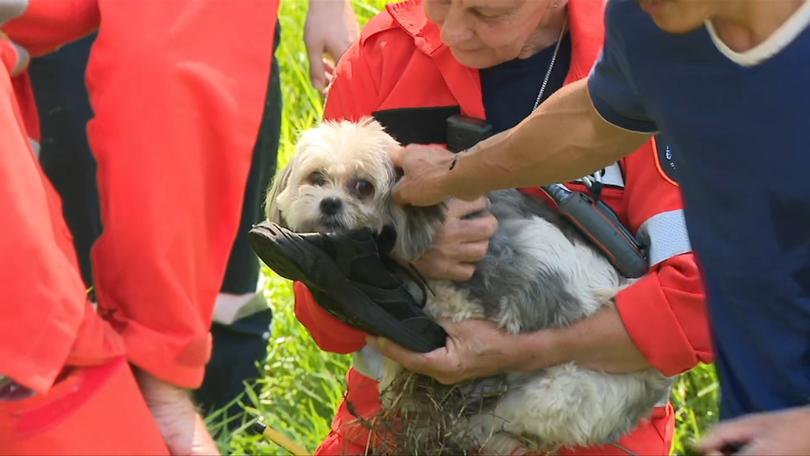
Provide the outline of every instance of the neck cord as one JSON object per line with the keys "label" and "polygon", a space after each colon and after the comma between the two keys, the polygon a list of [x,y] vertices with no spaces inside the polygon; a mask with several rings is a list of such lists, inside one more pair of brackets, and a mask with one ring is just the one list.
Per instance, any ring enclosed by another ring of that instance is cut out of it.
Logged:
{"label": "neck cord", "polygon": [[[562,27],[549,65],[535,101],[532,111],[534,111],[539,105],[546,88],[554,67],[564,35],[567,30],[567,18]],[[593,175],[585,176],[582,179],[583,183],[593,192],[597,200],[599,198],[601,191],[601,179],[597,171]]]}
{"label": "neck cord", "polygon": [[567,18],[563,23],[550,63],[547,71],[543,80],[537,96],[532,110],[535,110],[539,105],[549,80],[551,74],[553,70],[564,35],[567,29]]}

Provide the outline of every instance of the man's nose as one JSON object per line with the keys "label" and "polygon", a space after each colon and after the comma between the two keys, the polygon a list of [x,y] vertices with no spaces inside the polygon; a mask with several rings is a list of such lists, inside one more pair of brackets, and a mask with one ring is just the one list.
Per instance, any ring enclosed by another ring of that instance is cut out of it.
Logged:
{"label": "man's nose", "polygon": [[470,39],[473,35],[472,31],[467,22],[462,9],[450,8],[446,15],[444,20],[441,26],[442,40],[446,45],[452,47]]}

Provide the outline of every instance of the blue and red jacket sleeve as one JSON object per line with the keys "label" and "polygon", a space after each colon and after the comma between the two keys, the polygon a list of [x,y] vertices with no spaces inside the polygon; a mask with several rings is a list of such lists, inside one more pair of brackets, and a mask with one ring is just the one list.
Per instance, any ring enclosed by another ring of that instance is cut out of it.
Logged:
{"label": "blue and red jacket sleeve", "polygon": [[[706,300],[701,274],[694,253],[686,252],[670,257],[653,266],[649,273],[618,293],[616,300],[617,309],[630,336],[635,344],[653,366],[666,375],[673,375],[686,371],[700,362],[711,362],[713,358],[706,306]],[[624,198],[624,210],[630,227],[635,231],[645,224],[654,225],[654,218],[666,219],[682,213],[683,207],[679,188],[657,169],[655,152],[652,141],[624,160],[626,175],[626,188]],[[686,229],[679,225],[672,230]]]}

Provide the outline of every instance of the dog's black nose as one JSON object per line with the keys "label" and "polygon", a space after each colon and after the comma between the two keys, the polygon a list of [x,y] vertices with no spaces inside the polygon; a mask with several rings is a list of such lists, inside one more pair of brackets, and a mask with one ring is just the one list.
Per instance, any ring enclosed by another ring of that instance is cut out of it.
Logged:
{"label": "dog's black nose", "polygon": [[320,209],[323,214],[328,215],[334,215],[341,209],[342,205],[342,201],[337,198],[326,198],[320,201]]}

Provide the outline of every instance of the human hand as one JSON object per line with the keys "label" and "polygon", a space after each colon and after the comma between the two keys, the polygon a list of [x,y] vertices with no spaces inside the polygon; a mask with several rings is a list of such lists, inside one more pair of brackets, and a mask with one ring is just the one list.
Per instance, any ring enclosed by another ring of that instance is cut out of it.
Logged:
{"label": "human hand", "polygon": [[382,354],[398,363],[408,370],[429,376],[443,384],[455,384],[469,379],[487,377],[504,371],[517,370],[519,352],[518,335],[511,335],[497,328],[494,323],[483,320],[470,319],[459,323],[441,322],[448,335],[446,346],[427,353],[418,353],[410,351],[385,338],[369,336],[367,342],[379,350]]}
{"label": "human hand", "polygon": [[441,146],[412,144],[392,151],[390,156],[395,167],[402,170],[403,176],[395,186],[393,190],[394,200],[400,205],[431,206],[442,202],[453,196],[445,186],[445,178],[453,160],[454,154]]}
{"label": "human hand", "polygon": [[320,91],[324,91],[330,83],[334,73],[334,67],[332,63],[324,59],[325,54],[329,56],[333,62],[337,62],[340,58],[359,37],[359,26],[350,0],[310,0],[304,33],[304,39],[308,52],[310,67],[310,77],[313,87]]}
{"label": "human hand", "polygon": [[720,423],[712,428],[708,436],[700,443],[699,448],[703,453],[710,455],[735,454],[740,455],[806,455],[810,453],[810,406],[804,406],[780,411],[747,415],[725,422]]}
{"label": "human hand", "polygon": [[433,246],[420,257],[413,264],[421,274],[430,279],[442,280],[467,281],[472,277],[475,271],[475,262],[479,261],[484,258],[487,252],[490,238],[494,235],[498,225],[497,219],[488,211],[488,201],[486,197],[482,197],[472,202],[452,198],[446,202],[446,216],[445,221],[439,228],[435,237]]}
{"label": "human hand", "polygon": [[138,381],[144,398],[158,425],[160,431],[172,455],[220,455],[216,445],[210,435],[202,418],[197,412],[188,391],[163,381],[143,371],[138,371]]}

